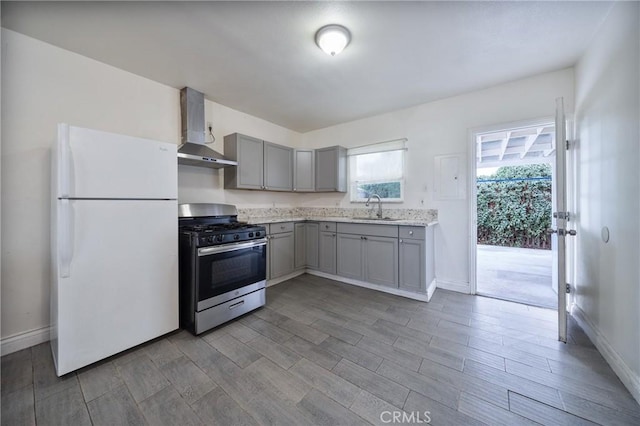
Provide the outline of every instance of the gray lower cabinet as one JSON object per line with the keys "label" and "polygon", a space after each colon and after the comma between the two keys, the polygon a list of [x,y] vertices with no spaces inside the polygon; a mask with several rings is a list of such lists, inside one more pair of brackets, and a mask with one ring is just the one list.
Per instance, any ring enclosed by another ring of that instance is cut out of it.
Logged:
{"label": "gray lower cabinet", "polygon": [[295,224],[294,234],[295,240],[294,269],[298,270],[303,268],[318,269],[318,246],[319,228],[318,223],[312,222],[301,222]]}
{"label": "gray lower cabinet", "polygon": [[334,146],[315,150],[315,190],[319,192],[346,192],[347,188],[346,163],[347,159],[346,152],[346,148],[339,146]]}
{"label": "gray lower cabinet", "polygon": [[270,279],[278,278],[291,273],[294,271],[294,257],[295,249],[294,226],[294,222],[286,222],[282,223],[277,223],[269,225],[269,235],[268,239],[269,243],[268,250],[269,274]]}
{"label": "gray lower cabinet", "polygon": [[337,267],[337,275],[374,284],[397,288],[398,284],[398,227],[387,225],[355,224],[338,223],[337,229],[338,233],[337,252],[338,256]]}
{"label": "gray lower cabinet", "polygon": [[362,238],[364,239],[363,250],[364,281],[375,284],[398,288],[398,238],[370,236],[366,236]]}
{"label": "gray lower cabinet", "polygon": [[363,265],[363,236],[350,234],[337,234],[337,275],[358,280],[363,280],[364,276]]}
{"label": "gray lower cabinet", "polygon": [[306,222],[305,225],[305,236],[306,240],[305,251],[305,263],[307,268],[312,269],[318,269],[319,265],[319,224],[312,222]]}
{"label": "gray lower cabinet", "polygon": [[307,262],[306,257],[306,252],[307,238],[306,234],[307,224],[303,222],[295,224],[294,233],[295,242],[294,247],[295,251],[294,258],[294,268],[297,270],[306,267]]}
{"label": "gray lower cabinet", "polygon": [[[335,275],[336,275],[337,247],[337,235],[335,231],[319,231],[318,269],[322,272]],[[322,223],[320,226],[322,230]]]}
{"label": "gray lower cabinet", "polygon": [[426,292],[426,281],[425,265],[426,255],[425,251],[426,245],[424,240],[410,239],[399,239],[399,288],[405,290],[415,292]]}
{"label": "gray lower cabinet", "polygon": [[293,192],[311,192],[315,191],[315,150],[311,149],[295,149],[294,153],[293,180]]}

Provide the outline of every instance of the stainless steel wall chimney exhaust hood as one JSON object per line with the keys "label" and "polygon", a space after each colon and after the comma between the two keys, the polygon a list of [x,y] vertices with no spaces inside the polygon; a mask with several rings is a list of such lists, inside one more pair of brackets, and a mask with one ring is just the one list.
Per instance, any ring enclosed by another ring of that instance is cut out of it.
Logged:
{"label": "stainless steel wall chimney exhaust hood", "polygon": [[226,158],[221,154],[211,149],[205,145],[204,95],[204,94],[193,89],[186,87],[180,91],[181,111],[182,143],[178,148],[178,163],[187,165],[212,168],[216,169],[231,166],[236,166],[237,162]]}

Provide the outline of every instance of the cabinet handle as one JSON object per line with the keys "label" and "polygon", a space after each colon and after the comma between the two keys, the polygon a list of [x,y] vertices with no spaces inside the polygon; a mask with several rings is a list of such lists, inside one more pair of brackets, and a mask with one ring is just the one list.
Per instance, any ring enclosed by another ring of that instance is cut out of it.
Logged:
{"label": "cabinet handle", "polygon": [[295,188],[293,188],[293,191],[297,191],[297,189]]}
{"label": "cabinet handle", "polygon": [[401,239],[398,241],[402,244],[404,241]]}
{"label": "cabinet handle", "polygon": [[336,237],[336,234],[331,234],[332,237]]}
{"label": "cabinet handle", "polygon": [[280,227],[283,231],[285,228],[285,226],[280,226]]}
{"label": "cabinet handle", "polygon": [[413,235],[413,231],[409,231],[409,235]]}

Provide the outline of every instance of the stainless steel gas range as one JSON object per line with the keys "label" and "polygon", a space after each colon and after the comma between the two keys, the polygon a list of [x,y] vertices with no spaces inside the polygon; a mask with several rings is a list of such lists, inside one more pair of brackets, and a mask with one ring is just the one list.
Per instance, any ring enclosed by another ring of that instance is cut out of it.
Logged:
{"label": "stainless steel gas range", "polygon": [[267,246],[265,227],[238,222],[236,206],[220,204],[180,204],[179,209],[179,230],[180,318],[181,326],[195,334],[199,334],[203,332],[264,305],[265,301],[266,273],[266,254]]}

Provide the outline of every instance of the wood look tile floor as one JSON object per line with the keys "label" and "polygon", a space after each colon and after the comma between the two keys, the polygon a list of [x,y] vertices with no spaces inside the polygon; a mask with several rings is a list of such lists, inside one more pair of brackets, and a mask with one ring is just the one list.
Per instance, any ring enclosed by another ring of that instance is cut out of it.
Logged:
{"label": "wood look tile floor", "polygon": [[264,425],[338,425],[389,424],[395,412],[404,413],[405,423],[430,423],[436,425],[490,425],[572,424],[640,425],[640,408],[580,328],[571,321],[568,345],[556,341],[555,311],[481,297],[437,290],[430,303],[418,302],[309,275],[303,275],[267,289],[267,306],[200,336],[178,331],[58,379],[55,375],[48,342],[1,358],[2,425]]}

